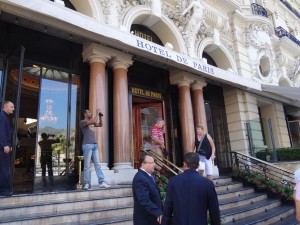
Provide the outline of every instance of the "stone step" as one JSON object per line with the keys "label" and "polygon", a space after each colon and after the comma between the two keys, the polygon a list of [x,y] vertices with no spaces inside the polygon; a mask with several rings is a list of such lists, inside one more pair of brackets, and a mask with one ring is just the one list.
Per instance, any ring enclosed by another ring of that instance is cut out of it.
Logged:
{"label": "stone step", "polygon": [[48,225],[70,223],[68,224],[81,224],[81,220],[82,222],[90,220],[99,221],[99,224],[105,224],[105,221],[119,220],[121,222],[118,224],[123,224],[122,220],[125,218],[132,218],[133,210],[133,206],[123,206],[121,207],[117,207],[101,209],[91,210],[75,210],[71,211],[65,210],[61,210],[54,214],[41,213],[37,213],[28,215],[21,217],[17,215],[9,217],[5,217],[0,219],[0,224],[19,225],[37,225],[46,224]]}
{"label": "stone step", "polygon": [[0,206],[0,218],[13,217],[17,215],[21,217],[27,216],[38,212],[42,214],[48,213],[49,214],[55,214],[61,211],[92,210],[101,209],[124,206],[133,205],[133,200],[132,196],[113,196],[115,197],[91,198],[75,200],[58,201],[54,202],[33,203],[29,205],[23,205],[11,206],[7,207]]}
{"label": "stone step", "polygon": [[[259,213],[257,213],[251,216],[240,219],[234,220],[229,221],[224,223],[223,225],[254,225],[252,224],[259,225],[266,225],[270,224],[275,225],[275,224],[279,225],[280,218],[287,218],[294,214],[294,207],[290,205],[281,205],[278,207],[272,208]],[[284,223],[284,225],[290,225],[294,224],[294,222],[292,223]]]}
{"label": "stone step", "polygon": [[225,224],[226,223],[232,221],[236,221],[244,218],[252,216],[256,214],[264,212],[279,206],[281,205],[281,201],[276,199],[266,199],[258,202],[252,203],[242,206],[224,210],[221,211],[221,215],[224,219]]}
{"label": "stone step", "polygon": [[227,199],[219,200],[220,210],[232,209],[231,208],[244,206],[256,202],[267,199],[267,195],[264,193],[251,193],[249,194],[248,194],[231,198]]}
{"label": "stone step", "polygon": [[219,184],[217,184],[216,183],[215,188],[217,192],[220,191],[230,190],[239,188],[243,187],[243,184],[242,183],[229,181],[230,182],[226,182]]}
{"label": "stone step", "polygon": [[[80,221],[80,225],[111,225],[109,224],[116,225],[132,225],[133,223],[133,219],[131,215],[130,217],[128,217],[120,219],[114,219],[102,221],[96,220]],[[70,223],[65,223],[55,224],[58,225],[74,225],[74,222]],[[78,222],[77,224],[79,224]]]}
{"label": "stone step", "polygon": [[254,188],[250,187],[239,187],[241,188],[236,188],[228,190],[218,191],[217,190],[218,199],[219,201],[224,199],[228,199],[230,198],[243,196],[252,193],[254,193]]}
{"label": "stone step", "polygon": [[108,189],[104,189],[96,188],[88,191],[84,190],[78,190],[66,191],[46,193],[36,193],[30,194],[14,195],[10,197],[0,197],[1,207],[5,207],[21,205],[27,205],[39,203],[48,203],[60,201],[73,201],[82,199],[97,198],[105,197],[122,196],[122,195],[127,196],[132,195],[132,189],[131,185],[117,185],[119,186],[114,186]]}
{"label": "stone step", "polygon": [[280,220],[272,224],[273,225],[296,225],[300,224],[297,220],[294,213],[289,216],[285,218],[280,215]]}
{"label": "stone step", "polygon": [[220,185],[220,184],[232,182],[232,180],[231,176],[221,176],[217,178],[213,178],[213,183],[216,185]]}

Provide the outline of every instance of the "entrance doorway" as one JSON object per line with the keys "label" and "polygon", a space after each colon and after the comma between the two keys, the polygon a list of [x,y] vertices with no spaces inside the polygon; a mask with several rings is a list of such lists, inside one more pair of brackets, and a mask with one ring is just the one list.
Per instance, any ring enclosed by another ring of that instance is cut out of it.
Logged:
{"label": "entrance doorway", "polygon": [[14,149],[12,181],[13,193],[39,192],[61,190],[68,188],[77,182],[77,173],[75,165],[75,157],[80,153],[75,151],[79,148],[79,135],[77,135],[79,115],[79,106],[78,101],[80,94],[79,76],[61,70],[27,62],[20,61],[13,57],[5,59],[5,64],[7,65],[4,71],[5,82],[4,83],[3,99],[11,101],[15,103],[15,119],[13,120],[16,137],[13,142]]}
{"label": "entrance doorway", "polygon": [[141,98],[137,97],[133,97],[133,132],[134,154],[134,168],[139,168],[139,159],[141,155],[141,149],[147,150],[151,150],[151,141],[150,132],[152,127],[155,123],[155,118],[159,117],[163,119],[163,104],[160,102],[152,102],[148,99]]}

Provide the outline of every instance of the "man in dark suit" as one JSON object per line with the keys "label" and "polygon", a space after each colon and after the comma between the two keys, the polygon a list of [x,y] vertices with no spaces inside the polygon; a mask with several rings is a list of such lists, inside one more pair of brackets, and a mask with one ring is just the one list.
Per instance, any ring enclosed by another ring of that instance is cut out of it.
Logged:
{"label": "man in dark suit", "polygon": [[132,185],[134,201],[134,208],[133,217],[134,225],[156,225],[161,224],[162,214],[162,207],[160,193],[152,175],[154,171],[156,165],[155,165],[153,157],[147,154],[143,154],[140,159],[141,166],[134,178]]}
{"label": "man in dark suit", "polygon": [[9,101],[5,101],[2,106],[2,110],[0,113],[0,195],[7,196],[11,196],[10,177],[11,162],[12,150],[11,129],[8,117],[8,115],[13,113],[14,109],[14,105],[13,103]]}
{"label": "man in dark suit", "polygon": [[[196,172],[199,162],[199,154],[190,152],[185,154],[184,159],[184,166],[185,170],[184,173],[170,179],[169,182],[163,214],[162,224],[167,225],[171,224],[176,225],[207,225],[207,211],[209,211],[211,225],[220,225],[220,211],[217,196],[213,182],[206,178],[201,176]],[[172,219],[174,223],[170,223]]]}

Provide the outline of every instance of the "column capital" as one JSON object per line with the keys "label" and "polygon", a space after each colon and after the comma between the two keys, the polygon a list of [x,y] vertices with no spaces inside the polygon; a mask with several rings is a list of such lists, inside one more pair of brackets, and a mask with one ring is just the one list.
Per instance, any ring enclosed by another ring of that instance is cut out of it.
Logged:
{"label": "column capital", "polygon": [[199,89],[201,90],[208,84],[204,81],[206,80],[200,79],[198,79],[191,84],[191,89],[194,90],[199,90]]}
{"label": "column capital", "polygon": [[82,55],[84,63],[85,62],[89,62],[90,64],[94,62],[100,62],[104,64],[106,64],[107,61],[111,59],[114,54],[112,49],[106,47],[93,42],[91,43],[87,43],[84,45]]}
{"label": "column capital", "polygon": [[188,86],[196,80],[195,76],[184,71],[171,71],[170,76],[170,83],[173,85],[178,85],[179,87],[184,86]]}
{"label": "column capital", "polygon": [[124,53],[121,52],[116,56],[109,62],[109,66],[113,68],[113,70],[118,69],[124,69],[126,70],[133,64],[132,55],[131,55]]}

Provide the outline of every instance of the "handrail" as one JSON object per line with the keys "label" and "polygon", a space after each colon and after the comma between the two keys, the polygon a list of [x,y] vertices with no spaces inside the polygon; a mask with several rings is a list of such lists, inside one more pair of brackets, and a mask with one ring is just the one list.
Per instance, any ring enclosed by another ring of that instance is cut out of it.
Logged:
{"label": "handrail", "polygon": [[[72,160],[69,164],[69,172],[72,172],[75,168],[74,162]],[[61,176],[65,174],[66,173],[66,169],[68,168],[65,168],[59,175]]]}
{"label": "handrail", "polygon": [[155,163],[159,166],[156,166],[153,174],[154,176],[160,192],[162,203],[163,205],[166,198],[166,192],[168,185],[169,179],[183,172],[183,170],[178,167],[174,164],[173,163],[157,154],[153,151],[149,150],[145,150],[141,147],[141,152],[145,153],[153,157],[155,161]]}
{"label": "handrail", "polygon": [[290,187],[295,185],[294,178],[294,173],[291,171],[272,164],[264,161],[245,154],[237,152],[229,152],[232,156],[233,160],[233,167],[243,168],[243,166],[245,170],[251,170],[256,173],[262,174],[274,180],[279,181],[284,184]]}
{"label": "handrail", "polygon": [[300,19],[300,13],[295,9],[287,2],[284,0],[280,0],[282,4],[283,4],[292,12]]}
{"label": "handrail", "polygon": [[[145,150],[141,148],[141,151],[152,156],[155,160],[157,165],[158,164],[161,167],[163,167],[167,169],[171,172],[174,174],[172,175],[178,175],[178,174],[183,172],[183,170],[178,167],[174,164],[168,160],[164,158],[163,159],[157,154],[150,150],[150,151]],[[178,172],[174,171],[177,170]]]}
{"label": "handrail", "polygon": [[300,41],[290,33],[280,26],[275,28],[275,33],[279,38],[283,37],[287,37],[298,45],[300,46]]}
{"label": "handrail", "polygon": [[288,173],[293,173],[292,171],[278,166],[272,164],[267,162],[251,156],[238,152],[230,152],[232,153],[241,154],[239,155],[245,156],[253,160],[257,161],[261,163],[263,163],[269,166],[273,167],[277,169],[279,169]]}

